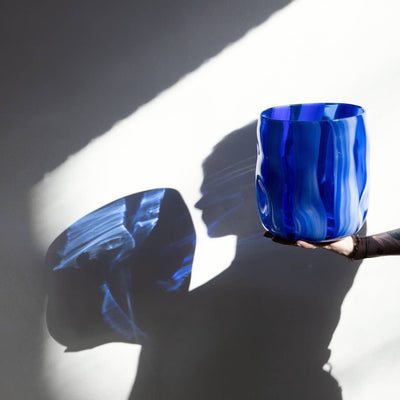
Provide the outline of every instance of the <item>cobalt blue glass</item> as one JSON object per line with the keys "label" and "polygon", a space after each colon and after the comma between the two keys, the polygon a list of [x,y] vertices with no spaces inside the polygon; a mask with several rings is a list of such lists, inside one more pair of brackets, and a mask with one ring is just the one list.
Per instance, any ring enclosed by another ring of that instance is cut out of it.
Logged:
{"label": "cobalt blue glass", "polygon": [[315,242],[332,241],[356,233],[362,226],[367,215],[369,196],[369,151],[364,109],[359,106],[341,103],[313,103],[281,106],[270,108],[262,112],[259,119],[257,134],[256,194],[259,214],[263,225],[271,234],[289,240],[303,240]]}

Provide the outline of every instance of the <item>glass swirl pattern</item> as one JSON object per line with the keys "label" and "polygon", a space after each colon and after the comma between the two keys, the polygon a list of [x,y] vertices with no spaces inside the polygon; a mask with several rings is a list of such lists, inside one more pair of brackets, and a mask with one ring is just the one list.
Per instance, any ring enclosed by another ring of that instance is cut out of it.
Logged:
{"label": "glass swirl pattern", "polygon": [[257,132],[257,142],[256,189],[258,209],[263,226],[272,234],[288,240],[304,240],[316,242],[329,241],[356,233],[362,226],[367,215],[369,196],[369,149],[365,123],[365,114],[363,108],[355,105],[339,103],[313,103],[282,106],[270,108],[260,114]]}

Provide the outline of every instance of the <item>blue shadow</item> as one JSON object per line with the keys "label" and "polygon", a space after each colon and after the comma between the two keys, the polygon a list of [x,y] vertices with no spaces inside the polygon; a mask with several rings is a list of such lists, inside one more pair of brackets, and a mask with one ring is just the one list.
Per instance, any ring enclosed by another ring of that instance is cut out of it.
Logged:
{"label": "blue shadow", "polygon": [[[146,344],[153,333],[151,328],[157,321],[161,306],[165,307],[186,293],[188,289],[196,239],[191,217],[179,193],[172,189],[161,188],[134,194],[115,201],[87,215],[72,225],[52,243],[46,258],[48,290],[47,324],[50,332],[57,341],[67,346],[66,351],[76,351],[113,341]],[[157,307],[150,309],[148,300]]]}

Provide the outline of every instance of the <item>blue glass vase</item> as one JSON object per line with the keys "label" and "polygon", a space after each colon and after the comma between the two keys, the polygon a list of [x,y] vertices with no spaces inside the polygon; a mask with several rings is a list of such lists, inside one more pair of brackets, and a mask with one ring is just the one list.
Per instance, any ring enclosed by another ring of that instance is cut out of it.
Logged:
{"label": "blue glass vase", "polygon": [[288,240],[303,240],[315,242],[332,241],[356,233],[362,226],[367,215],[369,196],[369,145],[364,120],[365,116],[363,108],[355,105],[339,103],[313,103],[282,106],[270,108],[262,112],[259,119],[257,134],[256,194],[259,213],[263,226],[272,234]]}

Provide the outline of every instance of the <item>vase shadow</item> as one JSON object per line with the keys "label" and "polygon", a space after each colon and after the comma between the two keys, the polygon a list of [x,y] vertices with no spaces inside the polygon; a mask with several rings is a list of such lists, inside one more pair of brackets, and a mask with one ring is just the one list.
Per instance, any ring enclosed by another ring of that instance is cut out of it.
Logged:
{"label": "vase shadow", "polygon": [[147,345],[157,333],[160,316],[173,309],[176,301],[187,294],[196,240],[193,224],[188,210],[180,194],[174,189],[160,188],[138,193],[119,199],[87,215],[73,224],[54,241],[47,252],[46,262],[48,303],[47,308],[47,324],[50,334],[69,351],[79,351],[111,342],[123,342]]}

